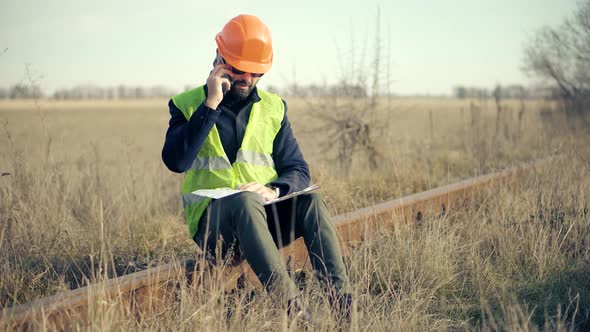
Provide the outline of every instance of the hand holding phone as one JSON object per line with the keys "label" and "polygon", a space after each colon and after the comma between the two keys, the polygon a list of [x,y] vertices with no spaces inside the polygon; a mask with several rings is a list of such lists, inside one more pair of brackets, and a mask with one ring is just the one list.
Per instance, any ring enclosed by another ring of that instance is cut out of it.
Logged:
{"label": "hand holding phone", "polygon": [[216,109],[225,94],[230,90],[231,86],[231,78],[229,74],[231,72],[227,65],[222,63],[218,62],[210,73],[207,82],[207,98],[205,102],[206,106],[207,106],[213,109]]}

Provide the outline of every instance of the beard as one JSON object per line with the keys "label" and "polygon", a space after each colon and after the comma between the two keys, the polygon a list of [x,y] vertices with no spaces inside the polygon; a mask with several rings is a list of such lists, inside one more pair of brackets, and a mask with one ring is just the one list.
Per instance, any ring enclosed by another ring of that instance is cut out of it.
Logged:
{"label": "beard", "polygon": [[[254,85],[245,80],[230,80],[231,84],[231,88],[226,95],[225,98],[230,99],[233,103],[240,102],[248,98],[254,87]],[[247,86],[247,89],[242,89],[236,85],[239,84],[242,86]]]}

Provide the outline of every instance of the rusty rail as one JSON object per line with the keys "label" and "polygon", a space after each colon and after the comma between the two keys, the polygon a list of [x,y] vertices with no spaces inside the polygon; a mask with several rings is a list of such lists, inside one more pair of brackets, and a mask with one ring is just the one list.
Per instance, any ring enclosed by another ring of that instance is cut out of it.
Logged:
{"label": "rusty rail", "polygon": [[[73,317],[85,317],[91,314],[91,308],[105,299],[119,299],[126,302],[128,310],[144,309],[159,301],[183,278],[188,278],[191,283],[201,285],[214,283],[217,288],[230,289],[243,282],[259,284],[254,274],[245,262],[240,265],[227,267],[217,270],[208,267],[200,268],[198,262],[186,261],[181,264],[171,263],[105,281],[17,306],[3,309],[0,313],[0,328],[27,330],[40,321],[50,328],[64,329]],[[420,224],[426,213],[444,214],[461,204],[466,198],[492,183],[510,180],[520,173],[529,171],[544,164],[553,158],[549,158],[515,167],[500,172],[479,176],[419,193],[396,199],[334,217],[341,246],[346,256],[352,246],[373,237],[377,227],[386,227],[398,222],[415,222]],[[306,248],[301,238],[281,250],[290,270],[303,268],[308,258]]]}

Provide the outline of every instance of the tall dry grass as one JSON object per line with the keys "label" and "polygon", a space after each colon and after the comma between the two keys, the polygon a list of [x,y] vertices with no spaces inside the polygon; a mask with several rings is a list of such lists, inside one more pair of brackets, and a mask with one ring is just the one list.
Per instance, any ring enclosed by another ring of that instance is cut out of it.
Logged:
{"label": "tall dry grass", "polygon": [[[369,173],[361,160],[355,160],[352,175],[340,176],[330,171],[330,158],[320,150],[321,133],[309,133],[313,118],[295,99],[289,112],[297,137],[326,199],[335,214],[492,170],[531,158],[567,151],[569,157],[553,164],[546,170],[517,181],[513,186],[492,188],[465,204],[465,209],[444,218],[429,218],[421,228],[403,225],[392,230],[383,230],[378,238],[355,251],[348,262],[359,306],[358,325],[364,329],[462,329],[479,328],[502,329],[571,328],[588,320],[588,196],[587,132],[571,136],[560,124],[558,113],[551,113],[552,121],[542,121],[547,105],[530,105],[523,124],[513,121],[515,117],[503,116],[506,132],[492,144],[494,113],[481,104],[451,100],[396,100],[394,111],[383,112],[381,119],[389,130],[377,133],[384,166]],[[0,228],[0,301],[2,308],[87,283],[99,274],[114,275],[193,255],[197,249],[183,224],[177,192],[182,178],[169,173],[162,165],[159,156],[167,122],[164,100],[159,103],[116,107],[61,104],[41,105],[40,111],[3,107],[0,116],[4,122],[0,148],[0,172],[10,174],[0,177]],[[184,284],[179,295],[158,312],[140,319],[111,303],[95,308],[96,316],[87,321],[92,327],[138,329],[191,329],[203,325],[213,330],[236,328],[275,330],[292,326],[266,295],[258,293],[252,301],[244,294],[229,296],[218,290],[194,289]],[[327,330],[335,327],[323,294],[313,281],[303,295],[321,321],[314,329]],[[40,124],[38,112],[47,112]]]}
{"label": "tall dry grass", "polygon": [[[404,330],[508,330],[535,331],[540,329],[564,331],[590,328],[590,212],[589,208],[590,196],[590,155],[587,150],[582,153],[574,147],[567,150],[564,158],[558,159],[538,171],[515,179],[509,183],[487,187],[463,202],[462,209],[453,211],[444,216],[427,214],[422,225],[401,224],[392,229],[380,229],[377,236],[354,250],[347,259],[354,292],[358,302],[358,312],[353,329],[376,331]],[[150,312],[137,315],[113,301],[93,302],[89,318],[76,322],[72,328],[116,330],[187,330],[202,329],[215,331],[236,330],[296,330],[304,327],[303,322],[289,319],[271,297],[261,292],[224,293],[219,287],[196,288],[182,282],[178,289]],[[329,331],[339,328],[330,310],[326,296],[314,279],[310,279],[303,292],[304,300],[314,313],[317,320],[308,328],[312,330]]]}

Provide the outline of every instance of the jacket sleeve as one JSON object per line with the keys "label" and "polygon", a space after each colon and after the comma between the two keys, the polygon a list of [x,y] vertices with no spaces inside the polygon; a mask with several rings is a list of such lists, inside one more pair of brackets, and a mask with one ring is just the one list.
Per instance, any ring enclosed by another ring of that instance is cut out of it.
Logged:
{"label": "jacket sleeve", "polygon": [[287,116],[287,103],[283,101],[285,105],[285,114],[281,124],[281,127],[275,138],[273,145],[273,159],[278,176],[278,179],[270,183],[270,184],[279,188],[280,192],[280,196],[284,196],[293,192],[301,190],[309,186],[310,180],[309,168],[301,152],[297,142],[293,134],[291,126]]}
{"label": "jacket sleeve", "polygon": [[201,148],[208,134],[219,117],[221,112],[210,108],[206,106],[203,102],[192,115],[188,121],[182,112],[176,106],[171,99],[168,105],[171,116],[162,151],[162,159],[167,168],[174,172],[180,173],[185,172],[189,169],[198,152]]}

